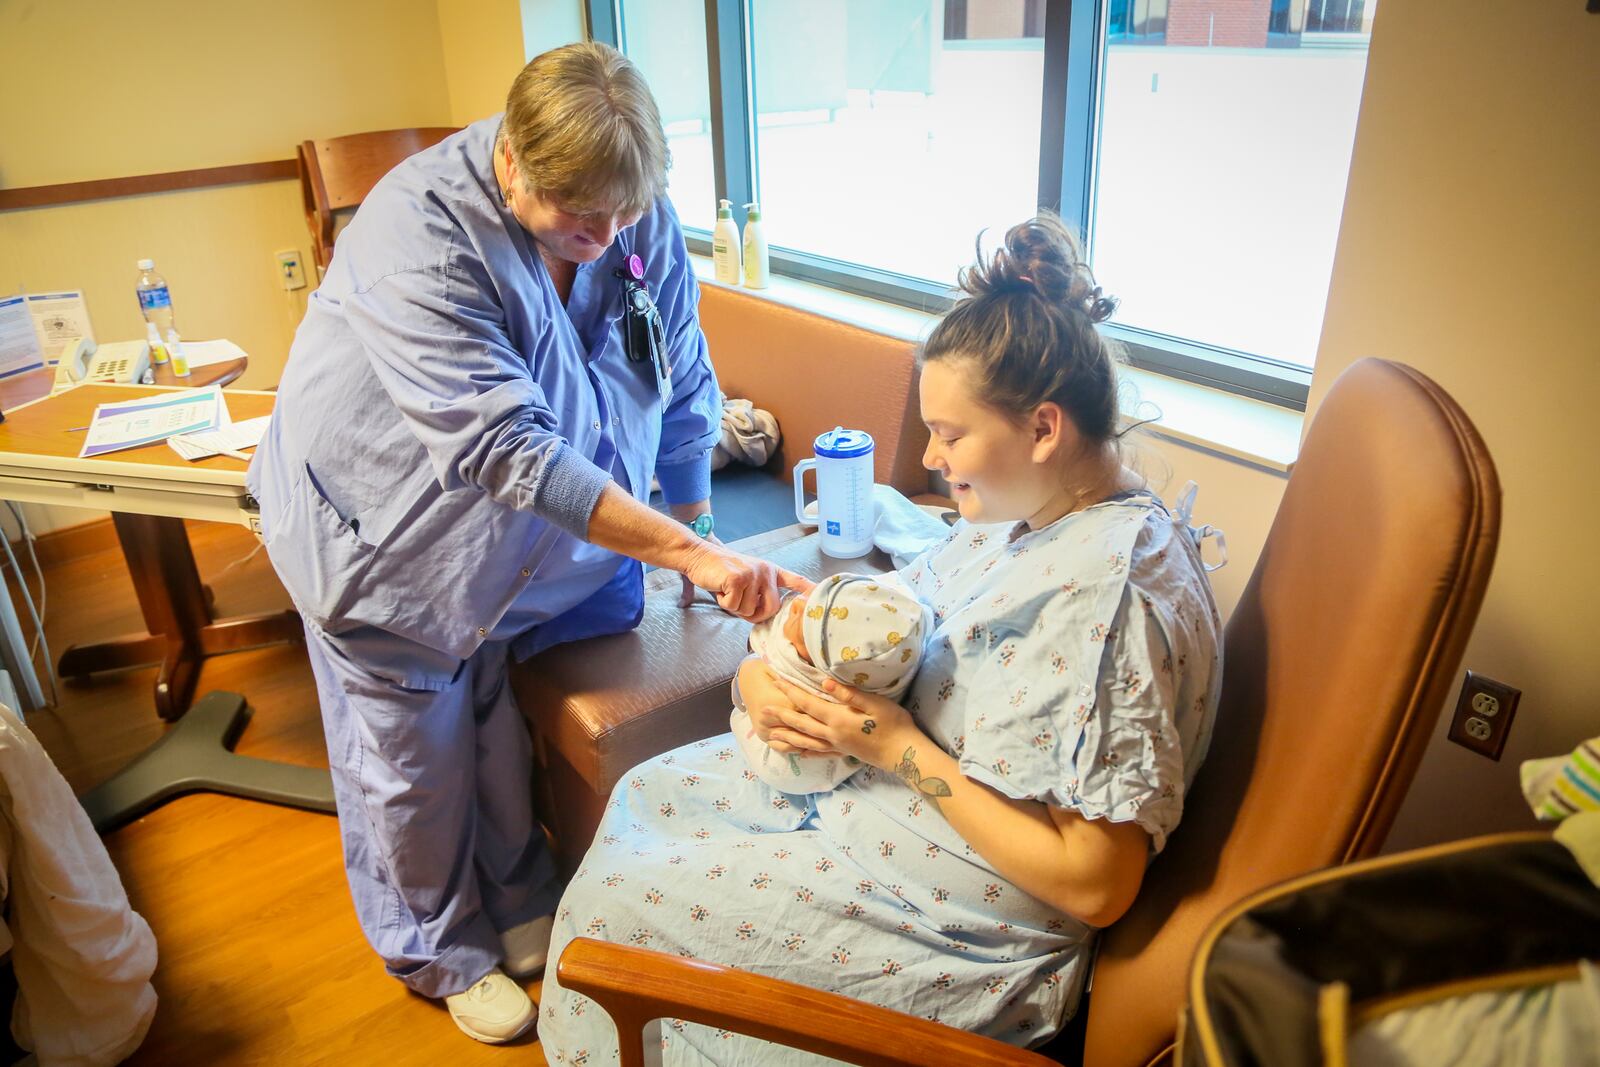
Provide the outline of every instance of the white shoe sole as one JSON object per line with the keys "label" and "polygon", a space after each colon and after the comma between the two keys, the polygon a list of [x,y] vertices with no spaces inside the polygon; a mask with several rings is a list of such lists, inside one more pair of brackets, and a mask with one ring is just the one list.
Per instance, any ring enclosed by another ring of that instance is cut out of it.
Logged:
{"label": "white shoe sole", "polygon": [[492,1036],[483,1034],[472,1029],[452,1013],[451,1018],[462,1032],[479,1042],[493,1045],[506,1044],[519,1039],[535,1026],[538,1020],[537,1005],[523,1025],[516,1032],[503,1036]]}

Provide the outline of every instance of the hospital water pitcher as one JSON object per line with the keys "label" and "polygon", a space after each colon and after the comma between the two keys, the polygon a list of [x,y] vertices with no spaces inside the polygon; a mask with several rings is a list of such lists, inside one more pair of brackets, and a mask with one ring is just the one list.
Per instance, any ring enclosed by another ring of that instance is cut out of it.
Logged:
{"label": "hospital water pitcher", "polygon": [[[796,519],[800,524],[819,527],[822,552],[835,558],[848,559],[866,555],[873,547],[875,516],[873,493],[875,443],[871,435],[864,431],[837,427],[818,436],[814,443],[814,457],[801,460],[795,465],[793,475]],[[804,495],[804,475],[808,467],[815,470],[818,496],[815,517],[807,516]]]}

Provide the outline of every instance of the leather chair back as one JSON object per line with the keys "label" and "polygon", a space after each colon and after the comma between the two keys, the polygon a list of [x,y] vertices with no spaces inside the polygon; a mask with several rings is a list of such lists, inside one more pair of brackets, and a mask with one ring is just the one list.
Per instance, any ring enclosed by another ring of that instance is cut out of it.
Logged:
{"label": "leather chair back", "polygon": [[313,240],[313,258],[319,270],[324,272],[331,261],[335,237],[335,213],[359,206],[378,180],[401,161],[459,131],[457,127],[411,128],[367,132],[326,139],[303,141],[296,152],[304,210]]}
{"label": "leather chair back", "polygon": [[1501,497],[1494,465],[1466,414],[1432,381],[1406,366],[1369,358],[1356,363],[1335,383],[1313,421],[1252,577],[1226,628],[1223,695],[1211,749],[1186,804],[1184,822],[1152,866],[1134,908],[1104,935],[1089,1002],[1084,1061],[1090,1067],[1138,1067],[1169,1058],[1189,962],[1205,928],[1226,906],[1261,887],[1310,870],[1369,856],[1379,848],[1456,680],[1460,658],[1482,601],[1498,542]]}
{"label": "leather chair back", "polygon": [[775,473],[789,481],[795,462],[812,455],[814,438],[838,425],[869,431],[875,439],[875,480],[912,497],[929,491],[929,473],[920,463],[929,435],[921,420],[913,343],[784,305],[768,297],[747,294],[716,285],[701,286],[700,318],[722,391],[729,397],[746,398],[775,415],[783,436],[772,462]]}

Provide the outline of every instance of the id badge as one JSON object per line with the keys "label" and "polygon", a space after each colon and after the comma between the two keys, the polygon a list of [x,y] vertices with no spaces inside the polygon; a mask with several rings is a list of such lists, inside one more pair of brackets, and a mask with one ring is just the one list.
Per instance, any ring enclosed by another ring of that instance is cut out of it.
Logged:
{"label": "id badge", "polygon": [[659,312],[646,287],[640,281],[624,279],[625,314],[624,333],[625,350],[630,361],[639,362],[650,361],[656,380],[663,407],[670,403],[673,393],[664,326]]}
{"label": "id badge", "polygon": [[652,364],[654,368],[660,397],[663,410],[669,405],[673,396],[673,387],[671,377],[671,368],[667,363],[665,345],[654,346]]}

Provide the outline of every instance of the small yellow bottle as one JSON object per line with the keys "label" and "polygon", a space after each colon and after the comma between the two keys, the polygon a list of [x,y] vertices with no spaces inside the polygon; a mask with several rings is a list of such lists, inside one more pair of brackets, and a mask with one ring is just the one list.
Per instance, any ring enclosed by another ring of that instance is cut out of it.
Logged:
{"label": "small yellow bottle", "polygon": [[172,374],[176,377],[182,378],[190,376],[190,367],[179,336],[175,329],[169,329],[167,333],[167,347],[170,358]]}
{"label": "small yellow bottle", "polygon": [[155,324],[147,322],[147,340],[150,350],[151,364],[157,366],[166,364],[169,358],[167,348],[161,338],[159,330]]}

